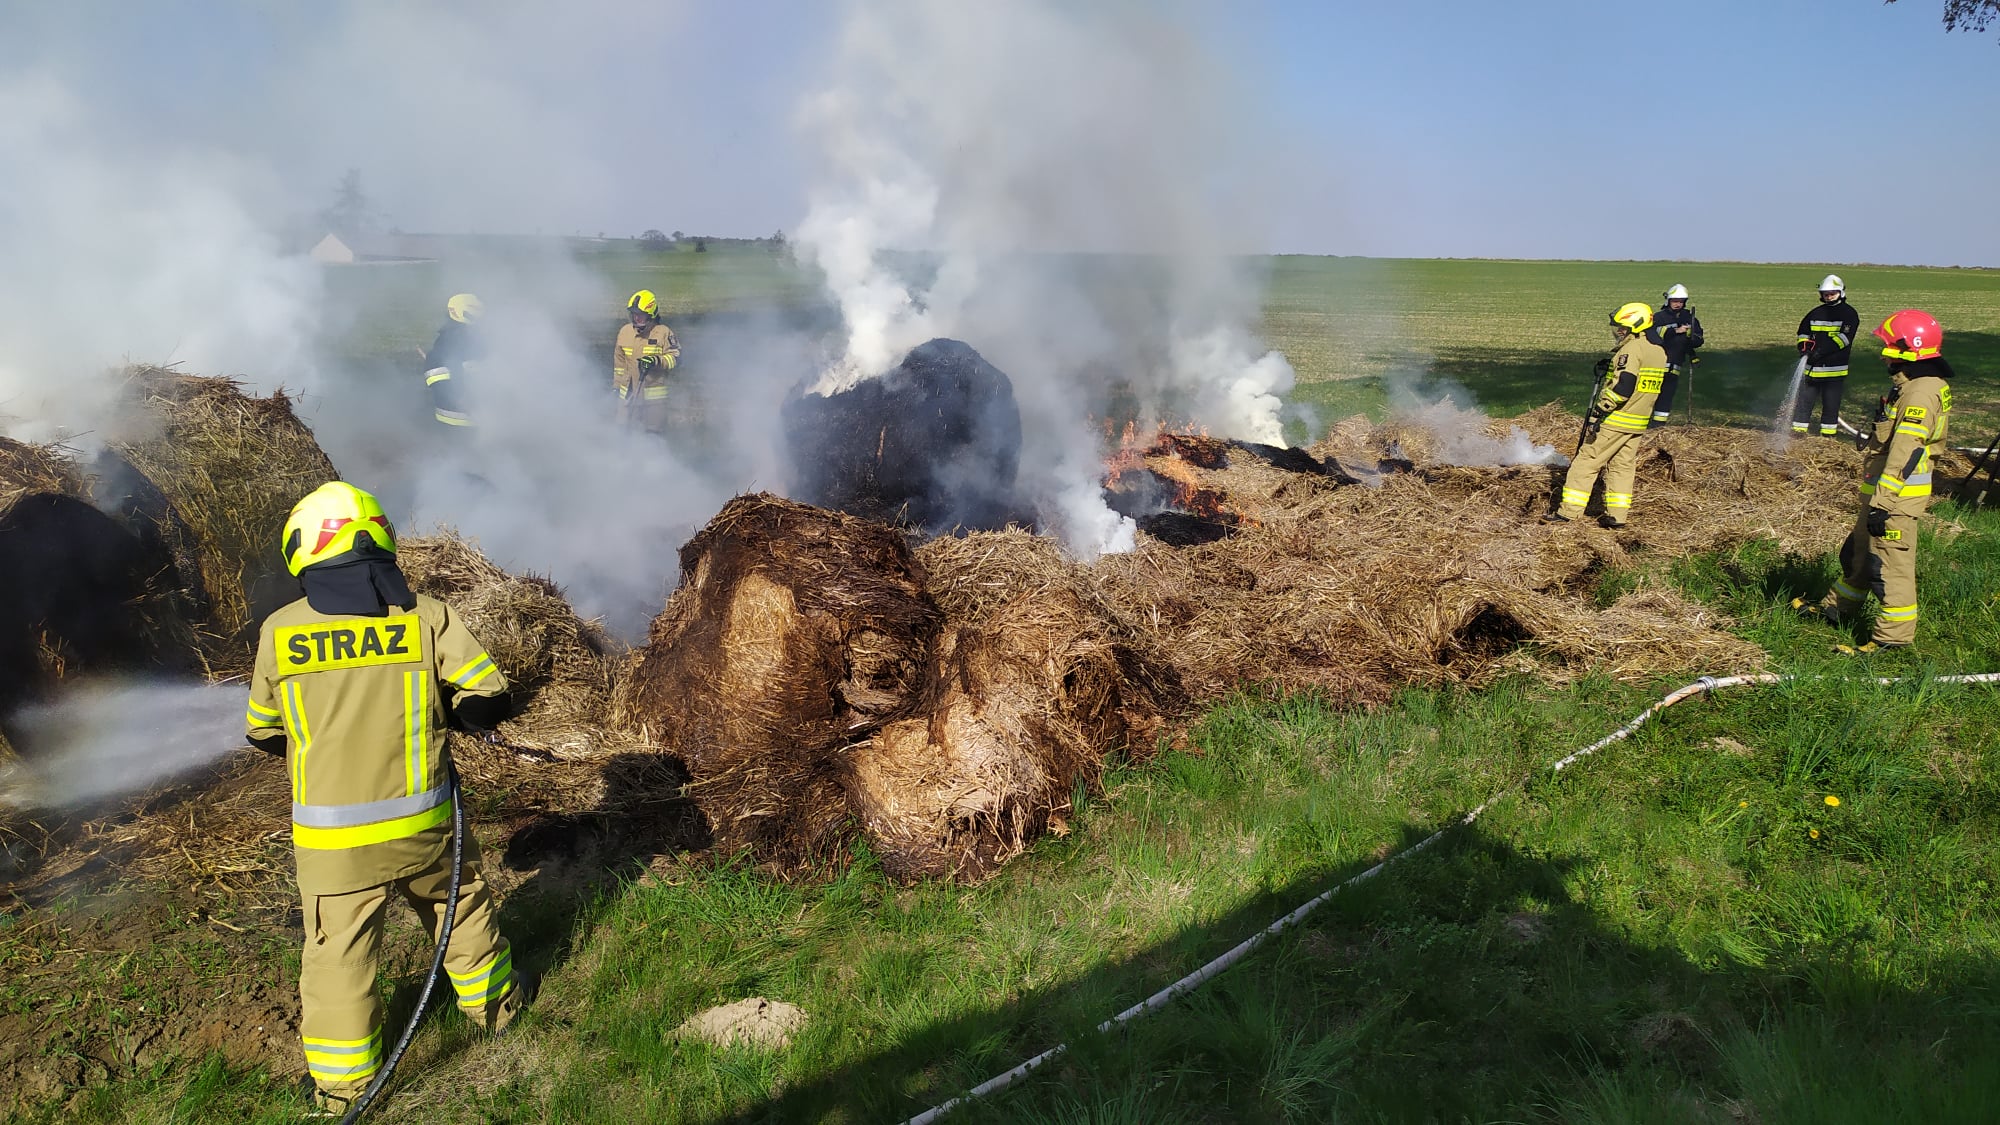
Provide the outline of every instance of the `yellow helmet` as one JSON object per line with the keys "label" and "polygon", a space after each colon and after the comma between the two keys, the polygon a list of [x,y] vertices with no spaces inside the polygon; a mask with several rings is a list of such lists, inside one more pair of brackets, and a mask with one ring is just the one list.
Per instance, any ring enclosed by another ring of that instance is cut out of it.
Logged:
{"label": "yellow helmet", "polygon": [[657,296],[650,290],[643,289],[634,293],[628,301],[627,306],[628,311],[635,309],[648,316],[657,318],[659,314],[659,304]]}
{"label": "yellow helmet", "polygon": [[447,311],[451,320],[461,323],[469,324],[483,316],[483,303],[475,294],[461,293],[451,297],[447,303]]}
{"label": "yellow helmet", "polygon": [[306,568],[342,558],[357,548],[363,536],[385,552],[393,554],[396,549],[394,531],[377,499],[371,494],[347,483],[335,481],[321,485],[294,506],[283,529],[282,551],[289,572],[296,577]]}
{"label": "yellow helmet", "polygon": [[1630,302],[1621,306],[1610,315],[1610,324],[1622,327],[1635,334],[1642,332],[1651,327],[1653,323],[1653,309],[1645,302]]}

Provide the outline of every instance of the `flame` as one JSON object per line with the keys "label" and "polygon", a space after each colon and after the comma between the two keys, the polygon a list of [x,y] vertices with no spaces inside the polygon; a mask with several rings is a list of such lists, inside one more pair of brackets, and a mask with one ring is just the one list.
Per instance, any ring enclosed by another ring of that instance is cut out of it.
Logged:
{"label": "flame", "polygon": [[[1211,437],[1205,427],[1189,425],[1177,429],[1164,422],[1146,424],[1128,420],[1117,432],[1116,446],[1106,459],[1105,485],[1115,489],[1126,483],[1128,474],[1145,472],[1168,488],[1167,507],[1202,517],[1253,526],[1258,522],[1230,503],[1225,493],[1203,483],[1201,469],[1219,469],[1227,464],[1227,445]],[[1112,424],[1106,424],[1107,438],[1112,434]]]}

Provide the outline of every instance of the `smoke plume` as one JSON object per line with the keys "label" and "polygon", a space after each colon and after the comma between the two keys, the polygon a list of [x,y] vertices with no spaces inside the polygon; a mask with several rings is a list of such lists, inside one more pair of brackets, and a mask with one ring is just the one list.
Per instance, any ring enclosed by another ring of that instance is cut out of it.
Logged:
{"label": "smoke plume", "polygon": [[1441,464],[1467,466],[1545,465],[1562,459],[1558,450],[1552,446],[1535,443],[1527,432],[1510,424],[1506,438],[1496,438],[1488,431],[1493,421],[1478,409],[1475,395],[1462,384],[1444,377],[1393,381],[1389,388],[1389,405],[1393,418],[1429,431],[1437,440],[1436,461]]}
{"label": "smoke plume", "polygon": [[1030,441],[1022,463],[1039,471],[1025,483],[1074,549],[1088,554],[1129,544],[1132,530],[1105,511],[1089,486],[1100,469],[1087,419],[1119,399],[1143,416],[1191,421],[1228,436],[1282,444],[1278,397],[1293,384],[1290,365],[1256,341],[1262,287],[1237,255],[1256,248],[1253,204],[1221,168],[1250,183],[1256,179],[1259,116],[1234,85],[1201,26],[1177,7],[1116,0],[1089,5],[1034,0],[1000,5],[925,5],[865,0],[847,6],[829,82],[805,103],[800,124],[822,157],[797,241],[803,258],[820,269],[843,318],[845,334],[814,390],[831,394],[889,369],[912,347],[938,335],[965,339],[1012,376]]}

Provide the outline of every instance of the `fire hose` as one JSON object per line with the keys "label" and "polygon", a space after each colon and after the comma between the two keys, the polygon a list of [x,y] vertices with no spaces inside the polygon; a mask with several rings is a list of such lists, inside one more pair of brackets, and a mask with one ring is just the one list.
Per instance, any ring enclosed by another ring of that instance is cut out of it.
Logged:
{"label": "fire hose", "polygon": [[400,1060],[411,1043],[425,1013],[443,969],[446,954],[453,928],[460,894],[465,834],[465,821],[459,785],[455,767],[447,767],[448,798],[452,806],[451,865],[448,889],[434,955],[412,1013],[401,1035],[375,1077],[342,1117],[340,1125],[351,1125],[359,1120],[391,1079]]}
{"label": "fire hose", "polygon": [[[1497,802],[1526,785],[1533,775],[1525,775],[1504,786],[1473,809],[1414,844],[1391,855],[1312,898],[1216,958],[1131,1007],[1096,1026],[1100,1035],[1158,1009],[1193,991],[1249,955],[1273,937],[1289,929],[1342,891],[1368,881],[1393,865],[1421,853],[1455,829],[1468,827]],[[1558,760],[1547,769],[1552,776],[1595,753],[1631,737],[1657,714],[1687,699],[1724,689],[1745,686],[1768,686],[1823,677],[1782,674],[1757,674],[1721,677],[1703,677],[1664,696],[1611,734]],[[907,1120],[903,1125],[931,1125],[954,1110],[1003,1089],[1069,1050],[1070,1045],[1064,1042],[996,1076]],[[1929,677],[1929,682],[1943,684],[2000,684],[2000,672]],[[1912,677],[1864,677],[1859,680],[1889,687]]]}

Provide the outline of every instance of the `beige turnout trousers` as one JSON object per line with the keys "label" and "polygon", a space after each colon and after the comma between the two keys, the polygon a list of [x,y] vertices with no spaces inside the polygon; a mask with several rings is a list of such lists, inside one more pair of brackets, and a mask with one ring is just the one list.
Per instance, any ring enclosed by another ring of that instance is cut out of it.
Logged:
{"label": "beige turnout trousers", "polygon": [[[357,1097],[379,1070],[390,1044],[384,1042],[384,1009],[376,983],[385,918],[391,891],[399,894],[419,913],[435,942],[449,888],[449,853],[425,871],[385,884],[339,894],[315,895],[309,886],[301,886],[305,933],[300,982],[301,1033],[308,1069],[320,1091],[339,1099]],[[499,931],[493,897],[480,876],[475,854],[468,854],[461,876],[459,903],[444,966],[461,1011],[491,1032],[506,1027],[520,1007],[508,943]]]}
{"label": "beige turnout trousers", "polygon": [[1560,515],[1575,520],[1583,515],[1600,474],[1603,478],[1605,494],[1605,513],[1612,521],[1622,524],[1629,518],[1639,450],[1638,443],[1642,435],[1601,427],[1597,434],[1579,450],[1568,471],[1563,485]]}
{"label": "beige turnout trousers", "polygon": [[1871,640],[1880,645],[1907,645],[1915,642],[1918,615],[1916,573],[1917,518],[1906,515],[1889,515],[1886,537],[1871,537],[1867,526],[1869,510],[1865,507],[1840,552],[1844,572],[1822,604],[1829,618],[1851,621],[1859,613],[1869,592],[1880,598],[1882,606]]}

